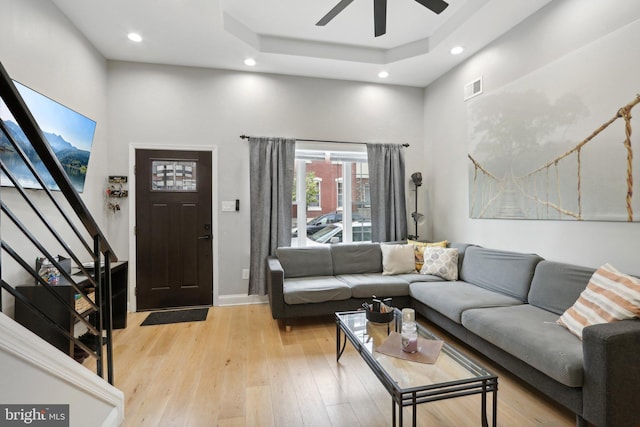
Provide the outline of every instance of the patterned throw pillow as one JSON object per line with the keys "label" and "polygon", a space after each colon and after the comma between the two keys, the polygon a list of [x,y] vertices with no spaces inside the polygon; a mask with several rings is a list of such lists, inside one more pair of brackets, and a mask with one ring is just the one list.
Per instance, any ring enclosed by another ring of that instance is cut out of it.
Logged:
{"label": "patterned throw pillow", "polygon": [[594,272],[587,286],[573,306],[566,310],[556,322],[564,326],[571,332],[582,339],[582,333],[584,328],[591,325],[611,322],[615,321],[640,317],[640,279],[621,273],[609,264],[605,264]]}
{"label": "patterned throw pillow", "polygon": [[420,272],[423,264],[423,247],[429,247],[433,246],[447,248],[448,241],[446,240],[438,242],[433,242],[429,243],[425,242],[421,242],[413,240],[407,240],[408,245],[413,245],[414,249],[415,262],[417,271]]}
{"label": "patterned throw pillow", "polygon": [[423,247],[423,255],[424,263],[420,271],[421,274],[428,274],[438,276],[444,279],[453,281],[458,279],[458,250],[455,248],[446,248],[434,246]]}

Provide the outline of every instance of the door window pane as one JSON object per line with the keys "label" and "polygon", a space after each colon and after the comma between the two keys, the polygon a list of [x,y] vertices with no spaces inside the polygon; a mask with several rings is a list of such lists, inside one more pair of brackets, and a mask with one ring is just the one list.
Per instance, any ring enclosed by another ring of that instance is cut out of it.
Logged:
{"label": "door window pane", "polygon": [[197,191],[197,161],[191,161],[155,160],[153,159],[151,169],[151,191],[188,192]]}

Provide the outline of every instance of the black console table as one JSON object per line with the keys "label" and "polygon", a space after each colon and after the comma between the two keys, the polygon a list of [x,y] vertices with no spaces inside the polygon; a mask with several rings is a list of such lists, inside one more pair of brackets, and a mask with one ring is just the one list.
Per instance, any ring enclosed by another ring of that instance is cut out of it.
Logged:
{"label": "black console table", "polygon": [[[15,320],[57,348],[73,357],[74,351],[74,343],[58,331],[56,327],[49,324],[23,303],[16,299],[15,304]],[[39,308],[58,324],[73,334],[76,320],[66,308],[61,306],[59,302],[41,285],[16,286],[16,290],[25,296],[31,303]],[[122,329],[126,327],[127,313],[128,261],[111,263],[112,305],[112,324],[114,329]],[[75,304],[75,289],[69,285],[60,285],[51,287],[71,305]],[[81,289],[91,284],[83,274],[75,274],[76,282]]]}

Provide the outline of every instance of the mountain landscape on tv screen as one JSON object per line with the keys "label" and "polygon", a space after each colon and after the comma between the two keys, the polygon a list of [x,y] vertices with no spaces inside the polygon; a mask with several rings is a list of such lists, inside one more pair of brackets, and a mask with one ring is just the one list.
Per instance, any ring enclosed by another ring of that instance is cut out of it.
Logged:
{"label": "mountain landscape on tv screen", "polygon": [[[78,149],[59,135],[43,131],[44,135],[71,182],[78,192],[82,192],[86,175],[90,152],[85,150]],[[4,134],[0,132],[0,156],[7,167],[24,188],[41,188],[23,161]],[[43,164],[20,127],[15,122],[8,120],[4,122],[9,132],[19,147],[23,150],[46,184],[50,189],[58,190],[57,186]],[[9,180],[3,175],[1,185],[11,185]]]}

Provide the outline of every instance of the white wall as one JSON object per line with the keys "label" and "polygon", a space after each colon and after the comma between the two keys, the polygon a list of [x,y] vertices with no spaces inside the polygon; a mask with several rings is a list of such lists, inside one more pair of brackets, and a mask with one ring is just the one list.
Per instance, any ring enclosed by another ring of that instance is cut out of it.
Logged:
{"label": "white wall", "polygon": [[[248,143],[239,138],[240,134],[354,141],[389,142],[406,142],[412,145],[406,150],[408,184],[410,172],[424,171],[420,160],[423,156],[423,89],[318,79],[122,62],[108,62],[109,78],[108,93],[111,173],[126,173],[128,164],[128,148],[130,144],[213,145],[217,147],[218,164],[217,187],[219,201],[240,199],[240,212],[222,212],[219,205],[214,208],[218,221],[219,272],[219,295],[247,295],[248,281],[241,279],[241,269],[249,267],[249,192]],[[114,231],[118,253],[125,253],[129,237],[123,220],[118,232]],[[413,197],[408,200],[408,213],[413,210]]]}
{"label": "white wall", "polygon": [[[640,3],[635,0],[621,0],[613,3],[596,0],[560,0],[551,3],[522,24],[428,87],[425,92],[425,161],[427,172],[426,185],[430,193],[430,234],[432,238],[475,243],[489,247],[537,253],[548,259],[596,267],[608,261],[625,272],[640,274],[637,256],[640,250],[640,228],[637,223],[470,219],[468,201],[467,112],[463,97],[463,85],[482,75],[484,80],[484,94],[496,90],[640,18]],[[593,82],[599,85],[617,85],[616,78]],[[640,90],[636,87],[624,89],[633,94]],[[611,68],[628,66],[630,64],[611,64]],[[631,44],[638,40],[627,40]]]}
{"label": "white wall", "polygon": [[124,418],[124,394],[91,371],[78,363],[0,312],[0,374],[3,379],[3,387],[0,387],[0,400],[1,404],[37,405],[60,404],[69,405],[69,425],[73,427],[102,426],[116,426],[121,424]]}
{"label": "white wall", "polygon": [[[0,0],[0,61],[12,78],[53,99],[89,117],[97,122],[95,137],[88,168],[85,191],[80,195],[104,232],[108,234],[104,204],[103,190],[106,182],[107,165],[104,160],[107,156],[107,117],[106,102],[107,76],[106,61],[51,2],[38,0]],[[7,230],[7,220],[3,224],[3,237],[18,250],[25,259],[34,259],[39,254],[36,248],[26,243],[24,238],[14,238],[15,234]],[[25,273],[6,262],[8,257],[3,253],[3,279],[15,284],[25,283]],[[2,198],[11,205],[19,197],[15,190],[2,188]],[[34,223],[25,208],[17,207],[17,213],[30,224]],[[33,195],[37,203],[46,199],[42,191],[33,191]],[[3,298],[3,305],[11,304],[9,298]],[[63,235],[71,232],[67,229],[61,229]],[[59,225],[60,220],[56,218],[54,222]],[[47,212],[51,212],[51,208],[45,208]]]}
{"label": "white wall", "polygon": [[97,122],[96,132],[87,174],[86,190],[82,195],[83,200],[93,212],[99,224],[103,225],[105,216],[103,190],[106,180],[105,172],[107,169],[104,160],[107,154],[106,80],[107,76],[106,61],[51,2],[45,2],[38,0],[2,0],[0,19],[0,60],[11,77],[16,80],[80,113],[89,117]]}

